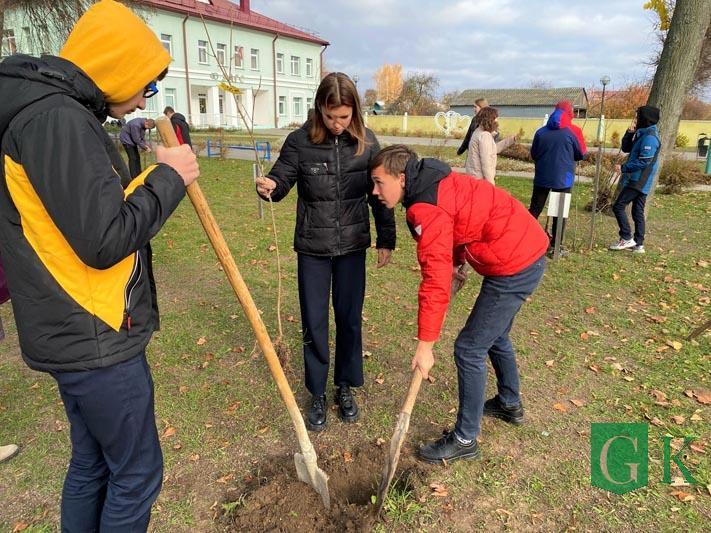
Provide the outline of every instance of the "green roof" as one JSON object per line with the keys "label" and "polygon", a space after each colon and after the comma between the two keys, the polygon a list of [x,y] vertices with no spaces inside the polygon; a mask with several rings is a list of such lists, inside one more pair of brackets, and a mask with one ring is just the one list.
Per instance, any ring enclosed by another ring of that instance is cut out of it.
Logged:
{"label": "green roof", "polygon": [[569,100],[575,108],[587,109],[588,103],[587,95],[584,87],[567,87],[565,88],[537,89],[530,88],[526,89],[469,89],[462,92],[450,102],[450,106],[473,106],[475,101],[480,98],[485,98],[491,106],[553,106],[561,100]]}

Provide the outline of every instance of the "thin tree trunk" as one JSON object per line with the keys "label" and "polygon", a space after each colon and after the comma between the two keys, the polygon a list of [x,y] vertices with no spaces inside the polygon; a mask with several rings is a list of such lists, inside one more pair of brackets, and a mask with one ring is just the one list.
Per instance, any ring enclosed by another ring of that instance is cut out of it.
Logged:
{"label": "thin tree trunk", "polygon": [[[661,110],[658,128],[661,144],[661,151],[658,158],[660,169],[666,156],[673,148],[684,103],[693,82],[700,58],[705,35],[711,23],[711,0],[677,0],[647,103]],[[648,208],[656,186],[658,172],[647,202]]]}

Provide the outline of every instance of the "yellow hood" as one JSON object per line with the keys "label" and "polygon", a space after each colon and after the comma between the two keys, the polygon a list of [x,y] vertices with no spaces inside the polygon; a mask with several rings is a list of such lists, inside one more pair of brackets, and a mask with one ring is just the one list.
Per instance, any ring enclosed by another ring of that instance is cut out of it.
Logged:
{"label": "yellow hood", "polygon": [[168,67],[171,57],[162,45],[159,39],[145,23],[125,6],[113,0],[101,0],[91,7],[79,20],[73,29],[60,53],[60,57],[72,62],[84,71],[103,92],[108,103],[120,103],[129,100]]}

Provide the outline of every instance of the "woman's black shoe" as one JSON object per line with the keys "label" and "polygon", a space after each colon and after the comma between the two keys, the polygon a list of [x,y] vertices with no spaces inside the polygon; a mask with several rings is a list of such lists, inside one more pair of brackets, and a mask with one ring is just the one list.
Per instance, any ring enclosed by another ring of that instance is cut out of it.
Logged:
{"label": "woman's black shoe", "polygon": [[480,457],[480,451],[475,438],[470,444],[466,445],[462,444],[457,438],[453,430],[451,431],[444,431],[441,438],[420,448],[418,452],[419,458],[425,462],[432,463],[450,462],[461,459],[476,459]]}
{"label": "woman's black shoe", "polygon": [[349,386],[343,386],[336,389],[335,400],[338,406],[338,415],[342,421],[350,423],[357,421],[359,414],[359,410]]}
{"label": "woman's black shoe", "polygon": [[325,394],[320,396],[313,396],[311,405],[307,414],[306,425],[309,430],[318,432],[324,430],[327,424],[327,413],[326,398]]}

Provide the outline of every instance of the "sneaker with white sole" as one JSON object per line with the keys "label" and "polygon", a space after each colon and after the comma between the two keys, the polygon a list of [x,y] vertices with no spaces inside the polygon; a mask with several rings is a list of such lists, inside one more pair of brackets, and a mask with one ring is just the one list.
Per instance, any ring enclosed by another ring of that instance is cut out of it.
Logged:
{"label": "sneaker with white sole", "polygon": [[609,246],[609,250],[617,251],[632,248],[636,246],[636,242],[632,239],[627,240],[621,239],[615,243]]}
{"label": "sneaker with white sole", "polygon": [[634,253],[643,254],[645,253],[645,250],[644,245],[636,245],[630,250]]}

